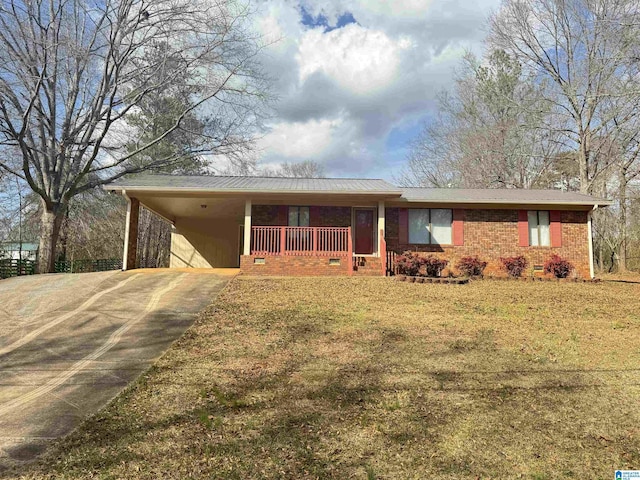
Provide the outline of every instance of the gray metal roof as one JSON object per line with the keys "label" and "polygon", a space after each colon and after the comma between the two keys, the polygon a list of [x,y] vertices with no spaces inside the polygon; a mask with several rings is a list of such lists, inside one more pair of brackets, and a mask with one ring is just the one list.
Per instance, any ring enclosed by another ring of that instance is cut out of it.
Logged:
{"label": "gray metal roof", "polygon": [[108,190],[117,191],[181,192],[224,193],[242,192],[253,193],[294,193],[382,195],[396,197],[393,201],[423,203],[506,204],[611,205],[611,201],[574,192],[565,192],[558,190],[490,189],[409,188],[397,187],[381,179],[325,178],[293,178],[242,176],[197,176],[151,175],[147,174],[124,178],[104,187]]}
{"label": "gray metal roof", "polygon": [[575,192],[567,192],[558,190],[526,189],[466,189],[432,188],[402,188],[402,198],[408,202],[459,203],[478,203],[483,204],[500,203],[523,204],[542,204],[609,205],[614,202]]}
{"label": "gray metal roof", "polygon": [[332,193],[355,194],[387,194],[400,196],[401,192],[398,188],[383,180],[379,179],[316,178],[293,178],[271,177],[237,176],[185,176],[163,175],[142,175],[121,179],[105,187],[109,190],[172,190],[195,191],[225,192],[302,193]]}

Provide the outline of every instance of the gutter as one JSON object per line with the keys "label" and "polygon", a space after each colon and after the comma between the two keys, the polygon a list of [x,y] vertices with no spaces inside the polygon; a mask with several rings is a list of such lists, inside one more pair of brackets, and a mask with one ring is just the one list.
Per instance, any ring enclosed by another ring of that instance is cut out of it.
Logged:
{"label": "gutter", "polygon": [[418,203],[431,204],[450,204],[487,205],[491,204],[516,205],[578,205],[587,206],[592,205],[599,206],[614,205],[613,201],[600,199],[596,199],[592,202],[577,200],[547,200],[539,199],[535,200],[499,199],[475,199],[471,200],[435,199],[409,199],[401,198],[402,204],[413,204]]}
{"label": "gutter", "polygon": [[594,266],[593,237],[592,226],[592,216],[593,212],[599,208],[599,204],[594,204],[593,208],[588,212],[587,216],[588,240],[589,263],[590,271],[590,275],[592,279],[595,277]]}

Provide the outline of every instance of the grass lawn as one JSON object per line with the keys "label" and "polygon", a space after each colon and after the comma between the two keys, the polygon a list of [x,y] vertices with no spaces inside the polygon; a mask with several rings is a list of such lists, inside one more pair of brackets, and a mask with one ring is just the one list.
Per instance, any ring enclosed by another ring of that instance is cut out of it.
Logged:
{"label": "grass lawn", "polygon": [[462,286],[401,283],[382,278],[296,279],[238,278],[232,281],[218,299],[147,375],[72,435],[56,444],[41,461],[22,474],[29,478],[218,478],[455,479],[498,478],[553,479],[557,478],[612,479],[614,469],[640,469],[640,283],[571,284],[481,281]]}

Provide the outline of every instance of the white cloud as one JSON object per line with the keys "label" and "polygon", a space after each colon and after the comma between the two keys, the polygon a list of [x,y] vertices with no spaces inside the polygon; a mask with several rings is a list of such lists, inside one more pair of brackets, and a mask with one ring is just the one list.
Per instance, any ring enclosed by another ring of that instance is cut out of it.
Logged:
{"label": "white cloud", "polygon": [[312,74],[319,71],[325,74],[340,86],[355,94],[362,95],[381,90],[391,84],[397,77],[400,61],[400,51],[408,46],[408,42],[391,40],[384,32],[364,28],[356,24],[350,24],[342,28],[324,33],[322,28],[315,28],[309,31],[302,37],[297,56],[300,80],[302,83]]}
{"label": "white cloud", "polygon": [[[279,97],[272,125],[260,143],[263,163],[312,159],[323,164],[330,175],[380,175],[391,177],[390,162],[396,162],[412,138],[407,138],[405,144],[398,140],[399,132],[416,130],[415,126],[434,113],[436,94],[451,85],[454,68],[466,49],[481,53],[484,20],[500,0],[479,0],[472,3],[467,0],[399,0],[392,2],[384,0],[304,0],[302,5],[293,0],[264,0],[260,7],[262,14],[258,26],[267,39],[281,39],[265,50],[264,63],[266,71],[275,81],[275,94]],[[330,31],[301,24],[301,6],[313,16],[324,15],[334,27],[342,14],[351,13],[357,22]],[[394,131],[394,142],[388,142],[390,133]]]}
{"label": "white cloud", "polygon": [[261,141],[259,147],[270,156],[281,157],[285,160],[301,158],[319,159],[331,145],[336,132],[343,126],[343,120],[339,119],[332,119],[312,120],[305,122],[283,122],[273,125],[269,132]]}

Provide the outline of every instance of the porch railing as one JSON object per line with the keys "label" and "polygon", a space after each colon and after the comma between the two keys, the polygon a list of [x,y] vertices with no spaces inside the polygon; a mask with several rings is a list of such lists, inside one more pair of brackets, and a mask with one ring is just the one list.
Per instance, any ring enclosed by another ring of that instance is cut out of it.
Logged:
{"label": "porch railing", "polygon": [[251,255],[275,255],[328,256],[348,256],[352,249],[351,229],[347,227],[288,227],[254,226],[251,233]]}

